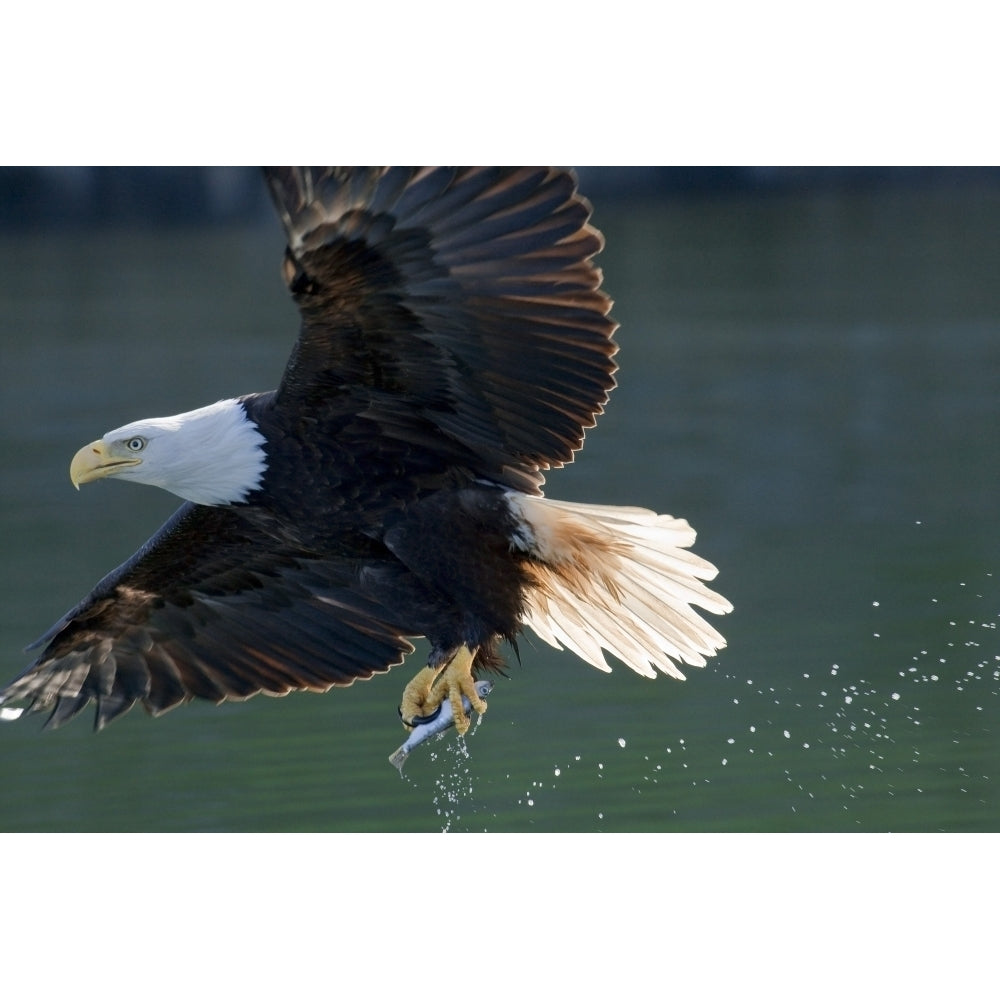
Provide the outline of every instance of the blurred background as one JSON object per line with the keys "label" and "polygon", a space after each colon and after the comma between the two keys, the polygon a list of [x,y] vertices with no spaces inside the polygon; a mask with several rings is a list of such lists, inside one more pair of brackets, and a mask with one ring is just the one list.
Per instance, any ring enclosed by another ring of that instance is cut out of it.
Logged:
{"label": "blurred background", "polygon": [[[57,732],[40,734],[38,718],[0,725],[0,831],[214,830],[769,831],[996,830],[1000,825],[997,735],[1000,718],[997,389],[1000,372],[1000,171],[986,169],[768,168],[579,168],[580,185],[608,242],[600,260],[620,327],[619,388],[574,466],[551,473],[546,492],[565,499],[641,505],[688,518],[700,534],[695,550],[721,568],[716,584],[737,609],[718,623],[730,646],[685,682],[641,679],[620,665],[608,676],[537,641],[524,641],[481,726],[463,743],[452,737],[414,752],[402,780],[385,759],[404,737],[395,712],[400,692],[418,661],[348,690],[226,705],[190,704],[153,721],[137,710],[94,736],[84,715]],[[283,240],[257,172],[245,168],[0,169],[0,669],[5,683],[29,663],[22,649],[146,539],[177,505],[169,494],[117,482],[73,491],[66,470],[77,447],[129,419],[184,411],[224,397],[276,386],[296,334],[298,317],[278,275]]]}

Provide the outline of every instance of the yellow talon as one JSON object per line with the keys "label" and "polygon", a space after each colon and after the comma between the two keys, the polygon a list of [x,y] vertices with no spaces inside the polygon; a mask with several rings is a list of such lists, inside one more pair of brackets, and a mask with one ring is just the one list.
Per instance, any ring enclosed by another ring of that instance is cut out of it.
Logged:
{"label": "yellow talon", "polygon": [[476,652],[463,645],[448,664],[439,685],[446,688],[447,694],[451,703],[457,732],[461,735],[467,731],[470,725],[470,718],[466,715],[462,702],[463,695],[467,698],[473,711],[483,715],[488,705],[477,693],[472,675],[472,666]]}
{"label": "yellow talon", "polygon": [[413,729],[413,721],[417,718],[428,715],[435,711],[444,699],[445,693],[443,689],[433,690],[434,682],[442,671],[441,667],[434,668],[427,666],[417,673],[406,686],[403,692],[399,711],[404,727],[408,730]]}
{"label": "yellow talon", "polygon": [[428,715],[435,711],[446,697],[450,700],[457,731],[462,735],[469,729],[470,721],[462,704],[463,695],[467,698],[473,710],[482,715],[486,710],[486,702],[477,694],[472,674],[472,666],[476,651],[462,645],[444,668],[425,667],[408,683],[403,693],[400,711],[404,726],[410,729],[415,718]]}

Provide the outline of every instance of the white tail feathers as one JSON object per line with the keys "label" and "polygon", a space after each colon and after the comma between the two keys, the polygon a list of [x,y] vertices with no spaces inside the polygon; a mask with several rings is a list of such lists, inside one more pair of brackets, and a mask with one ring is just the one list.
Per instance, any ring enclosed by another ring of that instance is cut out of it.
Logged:
{"label": "white tail feathers", "polygon": [[602,651],[607,650],[641,675],[655,678],[657,670],[680,679],[685,679],[674,661],[704,667],[707,657],[727,645],[722,635],[699,615],[694,606],[720,615],[732,611],[732,604],[700,582],[716,577],[716,567],[687,550],[697,535],[686,521],[640,508],[580,504],[509,492],[506,499],[521,525],[513,544],[535,557],[529,565],[536,586],[529,589],[523,622],[556,649],[567,648],[600,670],[611,671]]}

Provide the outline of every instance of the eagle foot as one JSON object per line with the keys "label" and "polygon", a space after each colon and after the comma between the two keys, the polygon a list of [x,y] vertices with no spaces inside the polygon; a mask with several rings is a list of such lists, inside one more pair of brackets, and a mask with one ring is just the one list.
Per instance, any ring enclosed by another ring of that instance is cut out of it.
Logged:
{"label": "eagle foot", "polygon": [[476,692],[472,669],[476,651],[464,645],[459,647],[450,660],[442,667],[425,667],[409,682],[404,690],[399,711],[404,727],[409,730],[436,711],[447,697],[450,701],[457,731],[462,735],[469,729],[470,721],[462,704],[463,695],[467,698],[473,710],[480,715],[486,711],[487,704]]}

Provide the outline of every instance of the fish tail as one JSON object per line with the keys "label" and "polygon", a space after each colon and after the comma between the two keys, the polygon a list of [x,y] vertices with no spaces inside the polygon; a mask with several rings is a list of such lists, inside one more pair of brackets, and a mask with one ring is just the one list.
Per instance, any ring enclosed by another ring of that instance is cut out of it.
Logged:
{"label": "fish tail", "polygon": [[389,756],[388,760],[401,773],[406,760],[410,753],[403,744]]}
{"label": "fish tail", "polygon": [[684,680],[677,663],[704,667],[706,658],[727,645],[723,636],[697,612],[696,607],[720,615],[733,610],[730,602],[704,585],[718,574],[715,566],[688,550],[697,536],[687,521],[640,508],[571,503],[509,491],[506,498],[519,526],[512,543],[533,557],[524,565],[531,579],[522,620],[542,639],[558,649],[567,648],[603,672],[611,669],[604,656],[605,649],[642,676],[656,677],[657,671]]}

